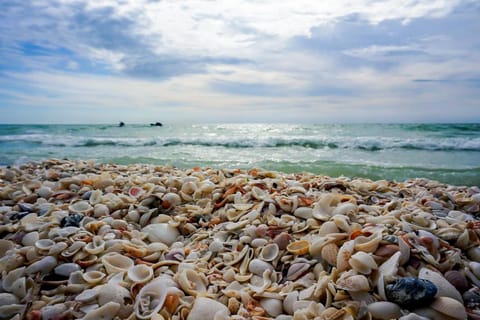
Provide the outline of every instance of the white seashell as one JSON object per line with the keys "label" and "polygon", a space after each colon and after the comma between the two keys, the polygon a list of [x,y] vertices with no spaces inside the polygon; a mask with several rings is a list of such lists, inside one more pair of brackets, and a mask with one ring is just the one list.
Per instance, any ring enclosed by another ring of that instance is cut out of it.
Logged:
{"label": "white seashell", "polygon": [[146,233],[149,241],[152,242],[161,242],[169,246],[174,242],[180,234],[176,228],[167,223],[157,223],[148,225],[142,229],[142,232]]}
{"label": "white seashell", "polygon": [[298,263],[294,263],[290,266],[288,270],[286,279],[292,281],[296,280],[297,279],[301,276],[310,268],[310,264],[302,262]]}
{"label": "white seashell", "polygon": [[73,204],[69,206],[69,210],[73,212],[85,213],[93,209],[89,202],[84,200],[80,200],[82,201],[78,201]]}
{"label": "white seashell", "polygon": [[262,249],[259,254],[259,258],[265,261],[271,261],[277,258],[277,257],[279,253],[279,248],[277,244],[275,243],[271,243],[262,248]]}
{"label": "white seashell", "polygon": [[262,189],[258,187],[254,186],[251,191],[252,196],[256,199],[262,201],[268,196],[268,193]]}
{"label": "white seashell", "polygon": [[318,234],[320,237],[324,237],[329,235],[330,234],[339,232],[339,230],[336,224],[332,221],[328,221],[324,223],[323,223],[320,228],[318,232]]}
{"label": "white seashell", "polygon": [[274,272],[275,271],[272,265],[260,259],[254,259],[250,261],[249,266],[249,271],[254,274],[260,276],[262,276],[265,270],[269,270],[272,272]]}
{"label": "white seashell", "polygon": [[26,247],[29,246],[34,246],[37,240],[38,242],[39,238],[39,234],[37,231],[33,231],[26,234],[25,235],[22,239],[22,245]]}
{"label": "white seashell", "polygon": [[349,264],[350,264],[352,268],[358,272],[365,274],[368,274],[372,272],[372,270],[377,269],[377,265],[371,254],[366,253],[361,251],[357,252],[358,253],[353,254],[349,260]]}
{"label": "white seashell", "polygon": [[467,256],[472,260],[478,262],[480,262],[480,248],[479,246],[475,246],[471,248],[467,251]]}
{"label": "white seashell", "polygon": [[357,208],[358,207],[354,204],[350,202],[343,202],[345,203],[341,203],[334,208],[331,214],[332,216],[339,215],[343,215],[345,216],[351,213],[352,213],[356,212]]}
{"label": "white seashell", "polygon": [[59,254],[63,251],[68,247],[68,244],[64,242],[57,242],[50,248],[47,254],[47,255],[54,256],[58,255]]}
{"label": "white seashell", "polygon": [[470,269],[477,278],[480,279],[480,263],[475,261],[472,261],[468,263]]}
{"label": "white seashell", "polygon": [[412,312],[399,318],[399,320],[431,320],[428,318],[424,317]]}
{"label": "white seashell", "polygon": [[[10,291],[18,297],[22,299],[27,295],[27,279],[26,277],[22,277],[15,280]],[[32,281],[31,279],[30,279],[28,279],[31,285]]]}
{"label": "white seashell", "polygon": [[364,291],[366,292],[370,290],[370,285],[368,279],[363,275],[351,275],[353,276],[348,276],[339,278],[336,283],[336,287],[343,290],[352,291]]}
{"label": "white seashell", "polygon": [[400,307],[396,304],[391,302],[385,301],[378,301],[380,302],[375,302],[370,304],[367,306],[367,310],[369,311],[373,318],[378,319],[386,319],[384,320],[392,319],[396,319],[400,317],[401,315],[401,311]]}
{"label": "white seashell", "polygon": [[308,207],[298,207],[294,212],[294,214],[295,216],[306,220],[313,217],[313,212],[312,208]]}
{"label": "white seashell", "polygon": [[13,288],[14,283],[16,280],[24,275],[26,268],[27,267],[22,267],[12,270],[2,277],[1,287],[5,290],[11,292]]}
{"label": "white seashell", "polygon": [[259,301],[260,304],[269,316],[274,317],[276,317],[281,314],[283,310],[282,301],[278,299],[270,298],[264,298]]}
{"label": "white seashell", "polygon": [[42,198],[48,199],[53,193],[52,189],[46,186],[41,186],[37,191],[38,196]]}
{"label": "white seashell", "polygon": [[128,257],[115,252],[111,252],[102,256],[101,260],[104,266],[106,271],[108,274],[112,274],[120,272],[127,272],[129,268],[133,266],[134,264],[133,260]]}
{"label": "white seashell", "polygon": [[166,277],[162,277],[151,281],[140,290],[135,299],[134,310],[136,317],[140,319],[147,319],[151,318],[154,314],[158,313],[163,306],[168,293],[175,293],[179,292],[175,282],[171,279]]}
{"label": "white seashell", "polygon": [[7,305],[15,304],[19,304],[19,299],[14,295],[10,293],[0,293],[0,307]]}
{"label": "white seashell", "polygon": [[94,270],[95,271],[89,271],[85,273],[82,274],[83,279],[89,284],[92,285],[98,284],[100,282],[104,279],[105,275],[103,272],[98,271]]}
{"label": "white seashell", "polygon": [[105,204],[98,203],[96,203],[93,209],[93,214],[95,218],[103,217],[104,216],[108,216],[110,213],[110,209]]}
{"label": "white seashell", "polygon": [[457,300],[463,304],[462,296],[458,290],[447,280],[439,273],[432,270],[425,268],[420,269],[418,277],[421,279],[425,279],[431,281],[437,288],[437,292],[436,297],[448,297]]}
{"label": "white seashell", "polygon": [[40,250],[49,250],[55,243],[53,240],[49,239],[40,239],[35,242],[35,247]]}
{"label": "white seashell", "polygon": [[207,291],[208,280],[206,279],[205,275],[201,273],[197,273],[197,272],[191,269],[184,269],[175,276],[176,280],[182,289],[190,295],[195,296],[201,295],[206,293]]}
{"label": "white seashell", "polygon": [[203,297],[199,298],[195,299],[192,309],[188,315],[187,320],[214,320],[219,319],[216,317],[227,317],[230,313],[227,307],[223,304],[215,300]]}
{"label": "white seashell", "polygon": [[[113,277],[108,283],[104,285],[99,289],[97,298],[100,305],[104,305],[109,302],[114,302],[118,303],[123,307],[125,299],[129,299],[131,298],[129,290],[116,283]],[[123,278],[123,276],[120,277]]]}
{"label": "white seashell", "polygon": [[253,248],[262,247],[266,245],[267,245],[268,241],[267,239],[261,238],[255,238],[257,239],[253,239],[250,244]]}
{"label": "white seashell", "polygon": [[467,314],[464,305],[458,301],[454,299],[447,297],[438,297],[430,304],[430,308],[448,317],[461,320],[463,319],[467,319]]}
{"label": "white seashell", "polygon": [[0,314],[3,319],[13,319],[15,318],[10,318],[16,314],[23,314],[26,308],[26,304],[9,304],[11,305],[0,306]]}
{"label": "white seashell", "polygon": [[390,277],[396,275],[398,270],[399,262],[401,256],[401,252],[399,251],[394,254],[386,261],[379,267],[379,273],[383,275],[383,276]]}
{"label": "white seashell", "polygon": [[144,264],[138,264],[128,269],[127,275],[130,280],[135,283],[144,283],[152,279],[154,274],[152,267],[148,266]]}
{"label": "white seashell", "polygon": [[354,247],[355,243],[354,240],[350,240],[343,243],[343,244],[339,249],[337,257],[337,271],[342,272],[350,268],[350,266],[349,261],[354,251]]}
{"label": "white seashell", "polygon": [[87,303],[91,302],[97,298],[99,289],[95,287],[91,289],[88,289],[82,291],[82,292],[75,297],[75,301],[81,302],[83,303]]}
{"label": "white seashell", "polygon": [[110,320],[114,318],[120,309],[121,305],[119,303],[113,302],[107,302],[105,305],[101,306],[96,309],[89,312],[88,312],[82,320],[95,320],[99,319],[106,320]]}
{"label": "white seashell", "polygon": [[103,194],[101,190],[100,190],[97,189],[92,191],[88,201],[91,205],[95,205],[101,202],[102,200],[102,196]]}
{"label": "white seashell", "polygon": [[283,308],[287,314],[292,315],[293,315],[295,309],[294,308],[294,303],[298,301],[299,292],[296,290],[294,291],[292,291],[287,294],[283,301]]}
{"label": "white seashell", "polygon": [[105,249],[105,241],[99,236],[94,236],[91,242],[88,243],[83,249],[83,250],[89,254],[96,255],[103,252]]}
{"label": "white seashell", "polygon": [[57,259],[51,256],[47,256],[27,267],[26,271],[25,269],[26,274],[32,274],[40,272],[43,274],[46,274],[50,272],[53,268],[57,266]]}
{"label": "white seashell", "polygon": [[181,204],[182,200],[180,196],[178,194],[170,192],[171,193],[167,193],[162,197],[162,201],[166,201],[170,206],[175,206]]}

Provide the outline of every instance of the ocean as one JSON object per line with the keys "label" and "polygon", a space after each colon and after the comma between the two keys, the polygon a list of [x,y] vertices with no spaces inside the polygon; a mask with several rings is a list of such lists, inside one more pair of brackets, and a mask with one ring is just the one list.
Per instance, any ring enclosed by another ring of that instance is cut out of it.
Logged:
{"label": "ocean", "polygon": [[166,125],[159,127],[126,124],[123,128],[116,125],[0,125],[0,165],[18,165],[30,161],[38,161],[51,158],[92,159],[99,163],[115,163],[119,164],[144,163],[174,166],[182,169],[195,167],[230,168],[261,168],[289,173],[306,172],[332,176],[363,177],[375,180],[385,179],[399,181],[414,178],[427,178],[454,185],[480,186],[480,124],[321,124],[315,125],[295,124],[220,124]]}

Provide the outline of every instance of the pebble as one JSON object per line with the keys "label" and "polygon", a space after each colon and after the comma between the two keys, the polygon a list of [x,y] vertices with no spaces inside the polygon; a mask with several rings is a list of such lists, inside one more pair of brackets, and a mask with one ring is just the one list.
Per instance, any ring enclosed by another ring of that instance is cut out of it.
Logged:
{"label": "pebble", "polygon": [[412,277],[406,277],[398,280],[397,281],[386,286],[386,295],[389,301],[393,302],[405,308],[410,309],[419,306],[429,305],[432,301],[437,292],[437,288],[431,281]]}

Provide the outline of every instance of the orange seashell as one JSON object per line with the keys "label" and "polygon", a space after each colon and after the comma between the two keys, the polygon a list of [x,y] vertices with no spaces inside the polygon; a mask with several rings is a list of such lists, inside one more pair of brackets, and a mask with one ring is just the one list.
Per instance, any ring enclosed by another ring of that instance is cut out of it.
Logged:
{"label": "orange seashell", "polygon": [[350,239],[352,240],[361,235],[363,235],[363,234],[362,230],[357,230],[353,231],[350,235]]}
{"label": "orange seashell", "polygon": [[138,258],[142,258],[147,255],[148,250],[146,249],[148,248],[138,246],[130,243],[126,243],[124,244],[123,245],[123,250],[128,254],[134,257]]}
{"label": "orange seashell", "polygon": [[167,294],[166,298],[165,299],[164,306],[169,313],[172,314],[173,314],[179,304],[180,300],[177,294]]}
{"label": "orange seashell", "polygon": [[200,171],[200,167],[196,166],[194,168],[193,166],[193,171]]}
{"label": "orange seashell", "polygon": [[256,169],[252,169],[248,171],[248,174],[254,177],[256,177],[258,174],[258,170]]}
{"label": "orange seashell", "polygon": [[82,180],[81,183],[83,184],[92,186],[94,182],[93,181],[89,179],[84,179],[86,180]]}
{"label": "orange seashell", "polygon": [[163,200],[162,203],[162,208],[167,209],[171,207],[170,201],[169,203],[167,200]]}
{"label": "orange seashell", "polygon": [[339,249],[337,245],[334,243],[329,243],[322,247],[321,254],[322,258],[326,261],[331,265],[336,266]]}
{"label": "orange seashell", "polygon": [[300,204],[302,204],[302,206],[310,206],[314,203],[314,199],[310,197],[308,197],[298,196],[298,201],[299,199]]}
{"label": "orange seashell", "polygon": [[308,253],[310,245],[310,243],[306,240],[299,240],[293,242],[288,245],[287,245],[286,249],[291,253],[298,255],[302,255]]}

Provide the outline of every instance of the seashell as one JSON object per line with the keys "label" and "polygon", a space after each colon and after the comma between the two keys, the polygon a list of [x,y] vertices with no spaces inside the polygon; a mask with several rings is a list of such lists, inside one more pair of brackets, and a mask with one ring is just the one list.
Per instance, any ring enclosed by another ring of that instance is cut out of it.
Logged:
{"label": "seashell", "polygon": [[385,287],[385,292],[388,300],[406,308],[413,308],[418,306],[427,305],[432,301],[437,292],[437,287],[429,280],[410,277],[401,278],[390,284]]}
{"label": "seashell", "polygon": [[279,248],[277,244],[275,243],[271,243],[262,248],[262,249],[259,254],[259,258],[265,261],[271,261],[277,258],[279,253]]}
{"label": "seashell", "polygon": [[93,209],[93,208],[88,201],[82,200],[80,201],[78,201],[69,206],[69,210],[72,212],[79,213],[85,213]]}
{"label": "seashell", "polygon": [[[257,239],[253,239],[250,244],[253,248],[262,247],[268,244],[268,240],[263,238],[255,238]],[[278,245],[277,246],[278,248]]]}
{"label": "seashell", "polygon": [[174,242],[180,234],[178,230],[174,227],[167,223],[156,223],[148,225],[142,229],[142,232],[146,233],[147,237],[150,242],[161,242],[169,246]]}
{"label": "seashell", "polygon": [[475,261],[472,261],[468,263],[468,265],[470,269],[476,277],[480,279],[480,263]]}
{"label": "seashell", "polygon": [[93,209],[93,213],[94,217],[98,218],[100,217],[107,216],[110,214],[110,210],[107,205],[100,203],[95,204],[95,205]]}
{"label": "seashell", "polygon": [[444,274],[444,278],[449,282],[461,293],[462,293],[468,290],[470,286],[469,285],[467,280],[465,276],[462,272],[454,270],[450,270],[452,271],[449,271]]}
{"label": "seashell", "polygon": [[102,272],[94,270],[95,271],[89,271],[85,273],[82,274],[82,276],[85,281],[86,282],[91,285],[93,285],[97,284],[103,280],[105,276],[106,275]]}
{"label": "seashell", "polygon": [[260,201],[263,201],[268,195],[268,193],[262,189],[256,186],[254,186],[251,191],[251,196]]}
{"label": "seashell", "polygon": [[72,273],[81,269],[79,265],[75,263],[64,263],[55,267],[54,272],[56,274],[60,276],[67,277]]}
{"label": "seashell", "polygon": [[30,279],[25,277],[21,277],[16,279],[13,283],[11,288],[11,292],[18,297],[22,299],[24,299],[27,294],[27,290],[33,286],[33,281]]}
{"label": "seashell", "polygon": [[16,280],[24,275],[26,267],[21,267],[16,269],[12,270],[7,274],[2,276],[1,286],[4,290],[9,291],[11,292],[13,289],[13,285]]}
{"label": "seashell", "polygon": [[345,203],[341,203],[334,208],[331,214],[332,216],[339,215],[347,216],[349,214],[356,212],[357,208],[358,207],[354,204],[350,202],[343,202]]}
{"label": "seashell", "polygon": [[275,243],[276,243],[280,250],[285,250],[292,239],[292,238],[288,233],[284,232],[283,232],[279,234],[273,239],[274,244]]}
{"label": "seashell", "polygon": [[312,242],[311,246],[310,244],[309,252],[312,257],[318,257],[320,254],[321,256],[321,251],[325,245],[334,241],[335,241],[335,239],[330,237],[318,237],[320,238],[315,238]]}
{"label": "seashell", "polygon": [[339,230],[336,224],[332,221],[327,221],[322,224],[318,232],[318,235],[322,237],[327,236],[330,234],[339,232]]}
{"label": "seashell", "polygon": [[430,304],[430,308],[446,316],[450,317],[454,319],[467,319],[467,314],[465,308],[462,303],[454,299],[447,297],[438,297]]}
{"label": "seashell", "polygon": [[[39,234],[37,231],[33,231],[28,233],[22,238],[22,245],[27,247],[28,246],[34,246],[37,240],[38,242],[39,238]],[[4,241],[8,241],[6,240],[1,240]]]}
{"label": "seashell", "polygon": [[42,319],[56,319],[61,318],[62,313],[63,313],[67,310],[67,306],[63,303],[59,303],[52,305],[48,305],[44,307],[40,310],[41,312]]}
{"label": "seashell", "polygon": [[343,309],[337,309],[333,307],[330,307],[322,311],[320,319],[330,320],[343,320],[346,313],[347,312]]}
{"label": "seashell", "polygon": [[131,243],[123,243],[123,249],[125,252],[125,253],[130,255],[134,257],[141,258],[145,257],[148,253],[148,248],[143,246],[136,245]]}
{"label": "seashell", "polygon": [[53,193],[52,189],[51,188],[46,186],[41,186],[37,191],[37,195],[42,198],[48,199]]}
{"label": "seashell", "polygon": [[94,287],[95,288],[83,290],[82,292],[75,297],[75,301],[81,302],[84,303],[92,302],[94,300],[98,297],[98,288]]}
{"label": "seashell", "polygon": [[0,293],[0,307],[7,305],[15,304],[19,304],[19,299],[14,295],[10,293]]}
{"label": "seashell", "polygon": [[101,190],[96,189],[91,192],[88,201],[91,205],[95,205],[101,202],[102,201],[102,197],[103,193]]}
{"label": "seashell", "polygon": [[[140,290],[135,299],[134,310],[136,317],[140,319],[150,319],[153,315],[158,313],[163,306],[165,302],[166,298],[169,293],[176,293],[179,291],[175,283],[172,279],[165,277],[161,277],[155,279],[147,284]],[[197,301],[198,299],[194,300]]]}
{"label": "seashell", "polygon": [[301,255],[305,254],[309,252],[310,243],[306,240],[297,240],[299,241],[290,242],[292,243],[288,244],[286,248],[288,252],[289,252],[296,255]]}
{"label": "seashell", "polygon": [[402,313],[400,307],[396,304],[391,302],[385,301],[378,301],[380,302],[376,302],[369,304],[368,303],[367,310],[369,311],[373,318],[378,319],[386,319],[384,320],[392,319],[396,319],[400,317]]}
{"label": "seashell", "polygon": [[286,279],[292,281],[296,280],[297,279],[303,275],[309,270],[310,266],[310,264],[303,262],[299,262],[301,263],[294,263],[290,266],[288,270]]}
{"label": "seashell", "polygon": [[133,260],[132,260],[128,257],[127,257],[115,252],[111,252],[102,256],[101,260],[105,268],[105,269],[108,274],[112,274],[120,272],[127,272],[129,268],[131,268],[134,264]]}
{"label": "seashell", "polygon": [[23,314],[26,308],[26,304],[12,304],[8,305],[0,306],[0,315],[1,315],[3,319],[16,319],[13,316],[16,314],[21,315]]}
{"label": "seashell", "polygon": [[350,266],[349,261],[354,251],[354,247],[355,243],[354,240],[349,240],[344,243],[339,249],[337,257],[336,265],[339,272],[342,272],[350,268]]}
{"label": "seashell", "polygon": [[439,273],[426,268],[422,268],[419,272],[418,277],[421,279],[429,280],[431,282],[436,286],[437,290],[436,297],[449,297],[454,299],[462,303],[463,303],[462,297],[459,291]]}
{"label": "seashell", "polygon": [[105,249],[105,241],[99,236],[94,236],[92,240],[92,241],[85,245],[86,246],[82,249],[89,254],[96,255],[104,251]]}
{"label": "seashell", "polygon": [[476,262],[480,262],[480,248],[479,246],[475,246],[471,248],[467,251],[467,256],[472,260]]}
{"label": "seashell", "polygon": [[136,198],[137,198],[144,194],[146,192],[142,188],[134,186],[129,188],[128,193],[131,197]]}
{"label": "seashell", "polygon": [[402,320],[430,320],[429,318],[421,316],[417,314],[412,312],[397,319]]}
{"label": "seashell", "polygon": [[250,261],[249,265],[248,270],[252,273],[259,276],[262,276],[265,270],[269,270],[273,273],[275,271],[272,265],[262,260],[258,259],[254,259]]}
{"label": "seashell", "polygon": [[372,253],[376,251],[382,239],[382,237],[381,233],[375,233],[367,237],[363,236],[359,236],[355,238],[355,250],[357,251],[361,251],[369,253]]}
{"label": "seashell", "polygon": [[228,316],[230,313],[227,307],[223,304],[215,300],[203,297],[199,297],[194,301],[192,309],[188,315],[187,320],[213,320],[222,319]]}
{"label": "seashell", "polygon": [[364,275],[353,275],[349,276],[346,276],[339,278],[335,284],[337,288],[351,292],[364,291],[366,292],[370,290],[370,286],[369,281]]}
{"label": "seashell", "polygon": [[195,271],[191,269],[183,269],[180,273],[175,276],[176,280],[182,289],[189,294],[193,296],[204,295],[207,291],[208,281],[204,275]]}
{"label": "seashell", "polygon": [[337,261],[337,258],[339,250],[338,246],[334,243],[328,243],[322,247],[321,254],[322,259],[326,261],[329,264],[335,266]]}
{"label": "seashell", "polygon": [[60,225],[62,228],[69,227],[79,227],[81,220],[85,217],[79,214],[75,213],[64,217],[65,218],[62,218]]}
{"label": "seashell", "polygon": [[[97,298],[100,305],[103,305],[110,301],[118,303],[122,306],[124,305],[126,299],[130,299],[130,294],[129,290],[128,290],[117,283],[118,279],[116,277],[112,277],[108,283],[100,287]],[[120,281],[123,278],[123,274],[119,274]]]}
{"label": "seashell", "polygon": [[269,316],[274,317],[276,317],[282,313],[283,309],[281,300],[272,298],[264,298],[259,301],[259,302],[261,306]]}
{"label": "seashell", "polygon": [[377,269],[377,265],[371,254],[366,253],[362,251],[360,251],[352,255],[348,262],[353,269],[360,273],[364,274],[368,274],[372,272],[372,270]]}
{"label": "seashell", "polygon": [[73,256],[83,248],[86,244],[85,242],[81,241],[74,241],[70,246],[63,251],[62,251],[61,255],[66,258],[71,257]]}
{"label": "seashell", "polygon": [[106,304],[88,312],[83,319],[84,320],[97,320],[95,319],[109,320],[113,319],[121,308],[120,304],[115,302],[110,301],[106,303]]}
{"label": "seashell", "polygon": [[295,216],[306,220],[313,217],[312,208],[308,207],[298,207],[294,212],[294,214]]}
{"label": "seashell", "polygon": [[40,272],[43,274],[46,274],[50,272],[53,268],[57,266],[57,260],[55,257],[51,256],[45,256],[45,257],[38,261],[33,263],[29,266],[26,268],[25,273],[28,274],[32,274]]}
{"label": "seashell", "polygon": [[132,282],[137,283],[144,283],[150,281],[153,277],[154,273],[152,267],[148,266],[144,264],[138,264],[129,268],[127,273],[128,277]]}
{"label": "seashell", "polygon": [[162,198],[162,206],[167,209],[175,206],[181,204],[182,200],[181,198],[178,194],[170,192],[171,193],[166,193]]}

